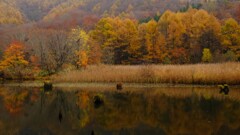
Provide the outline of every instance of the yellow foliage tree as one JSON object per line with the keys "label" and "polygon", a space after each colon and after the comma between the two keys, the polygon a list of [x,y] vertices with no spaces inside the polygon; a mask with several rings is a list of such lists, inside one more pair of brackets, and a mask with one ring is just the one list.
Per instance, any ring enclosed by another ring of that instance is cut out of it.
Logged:
{"label": "yellow foliage tree", "polygon": [[158,29],[161,34],[162,37],[163,35],[161,42],[163,43],[161,49],[162,49],[166,52],[162,55],[164,60],[161,60],[165,63],[169,63],[167,59],[173,59],[170,61],[176,61],[176,57],[174,57],[174,54],[176,54],[176,50],[177,51],[183,52],[179,50],[184,50],[183,45],[183,36],[186,32],[186,28],[183,23],[182,13],[175,13],[170,11],[166,11],[161,17],[159,21],[158,22]]}
{"label": "yellow foliage tree", "polygon": [[69,45],[73,48],[75,52],[75,56],[73,57],[77,56],[75,61],[77,65],[78,66],[83,67],[85,68],[88,64],[88,59],[89,55],[90,47],[88,43],[89,37],[87,33],[83,30],[80,28],[74,28],[76,29],[72,29],[69,35],[69,42],[68,40]]}
{"label": "yellow foliage tree", "polygon": [[206,48],[204,48],[203,51],[202,62],[207,62],[208,63],[212,61],[212,55],[210,49]]}
{"label": "yellow foliage tree", "polygon": [[235,54],[238,60],[240,60],[240,26],[237,21],[232,18],[225,20],[223,27],[222,25],[222,38],[224,47],[226,47],[228,51],[230,50],[231,52]]}
{"label": "yellow foliage tree", "polygon": [[151,63],[158,63],[162,61],[163,53],[162,51],[164,50],[165,42],[165,40],[162,34],[158,32],[157,23],[155,20],[152,20],[147,23],[140,24],[139,27],[139,34],[142,47],[143,45],[142,49],[144,62]]}
{"label": "yellow foliage tree", "polygon": [[96,27],[91,33],[91,38],[100,44],[101,48],[102,46],[103,55],[102,59],[104,63],[105,63],[112,64],[110,63],[119,64],[134,64],[138,63],[140,55],[139,48],[140,50],[138,35],[137,25],[136,21],[129,19],[122,19],[118,17],[113,18],[107,17],[109,18],[103,18],[97,23]]}

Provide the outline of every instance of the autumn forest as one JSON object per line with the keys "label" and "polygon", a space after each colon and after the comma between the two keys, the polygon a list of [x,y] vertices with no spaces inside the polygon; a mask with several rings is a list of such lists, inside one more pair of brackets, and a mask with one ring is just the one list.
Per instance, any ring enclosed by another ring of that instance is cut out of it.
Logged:
{"label": "autumn forest", "polygon": [[44,0],[1,0],[0,3],[0,71],[5,73],[7,77],[12,79],[19,78],[31,79],[37,76],[44,76],[61,71],[75,69],[84,69],[91,65],[107,64],[108,65],[135,65],[158,64],[184,64],[207,63],[236,62],[240,61],[240,3],[236,0],[215,0],[211,1],[197,0],[130,0],[126,1],[116,0],[54,0],[50,1]]}

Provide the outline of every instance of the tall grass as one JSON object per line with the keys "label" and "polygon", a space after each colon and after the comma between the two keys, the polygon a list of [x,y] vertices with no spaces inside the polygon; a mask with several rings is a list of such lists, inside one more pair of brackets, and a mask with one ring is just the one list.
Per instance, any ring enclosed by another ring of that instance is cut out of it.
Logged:
{"label": "tall grass", "polygon": [[57,75],[52,77],[53,81],[58,82],[117,82],[140,83],[162,83],[185,84],[217,84],[221,83],[234,84],[240,84],[240,63],[221,63],[217,64],[205,64],[183,65],[148,65],[126,66],[120,65],[116,66],[112,65],[107,65],[89,66],[84,70],[78,70],[61,73]]}

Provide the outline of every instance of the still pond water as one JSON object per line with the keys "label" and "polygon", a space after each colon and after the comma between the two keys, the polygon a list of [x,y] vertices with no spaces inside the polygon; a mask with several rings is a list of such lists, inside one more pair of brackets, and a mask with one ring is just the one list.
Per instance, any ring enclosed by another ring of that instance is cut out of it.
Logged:
{"label": "still pond water", "polygon": [[[26,87],[14,85],[15,86],[0,86],[0,135],[240,135],[240,87],[232,87],[228,96],[218,94],[218,87],[193,87],[173,86],[169,87],[131,86],[124,87],[123,91],[116,91],[113,85],[73,87],[55,86],[52,92],[45,92],[39,87]],[[96,97],[101,101],[95,104]]]}

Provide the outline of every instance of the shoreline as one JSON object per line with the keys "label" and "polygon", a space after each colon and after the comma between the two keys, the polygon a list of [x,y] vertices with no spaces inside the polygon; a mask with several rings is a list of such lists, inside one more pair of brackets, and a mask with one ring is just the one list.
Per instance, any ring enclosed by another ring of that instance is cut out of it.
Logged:
{"label": "shoreline", "polygon": [[[170,87],[171,88],[175,87],[182,88],[186,87],[187,88],[195,88],[208,87],[212,88],[214,87],[218,87],[217,85],[207,84],[179,84],[161,83],[123,83],[123,87],[130,88],[138,87],[141,88],[147,87],[148,88],[166,88]],[[110,82],[112,83],[104,82],[56,82],[58,83],[53,83],[53,87],[58,88],[58,87],[63,88],[61,87],[72,88],[87,88],[85,87],[94,88],[99,87],[99,88],[103,87],[114,88],[116,87],[116,83]],[[8,81],[7,83],[1,84],[0,85],[0,86],[15,87],[43,87],[43,82],[45,81],[40,81],[40,80],[38,81],[26,81],[20,82]],[[229,87],[234,87],[239,88],[240,86],[240,85],[229,85]]]}
{"label": "shoreline", "polygon": [[165,86],[192,86],[216,86],[222,84],[227,84],[230,86],[240,86],[240,63],[236,62],[231,62],[227,63],[205,64],[176,65],[91,65],[84,69],[77,70],[77,69],[62,71],[50,76],[47,76],[43,78],[37,78],[34,80],[2,80],[3,85],[9,83],[13,84],[14,83],[23,85],[27,85],[28,81],[32,85],[41,86],[41,84],[33,84],[33,82],[43,83],[45,81],[49,81],[55,84],[64,84],[72,86],[82,84],[96,84],[102,86],[99,84],[110,85],[110,84],[115,85],[118,83],[122,83],[127,86],[131,85],[146,86],[144,85],[158,87]]}

